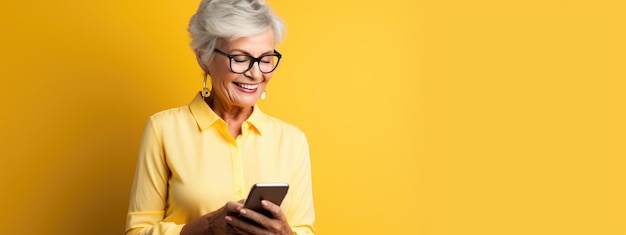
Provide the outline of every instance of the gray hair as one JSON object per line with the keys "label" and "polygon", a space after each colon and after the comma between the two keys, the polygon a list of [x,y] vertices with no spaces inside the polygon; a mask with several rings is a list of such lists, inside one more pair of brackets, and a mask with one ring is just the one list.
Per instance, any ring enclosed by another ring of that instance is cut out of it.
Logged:
{"label": "gray hair", "polygon": [[193,50],[200,55],[202,60],[205,61],[212,58],[214,50],[219,39],[231,41],[244,37],[253,36],[261,33],[270,28],[273,30],[276,44],[281,41],[285,31],[285,26],[281,19],[273,13],[269,5],[262,0],[202,0],[197,11],[191,18],[188,29],[192,40],[190,45]]}

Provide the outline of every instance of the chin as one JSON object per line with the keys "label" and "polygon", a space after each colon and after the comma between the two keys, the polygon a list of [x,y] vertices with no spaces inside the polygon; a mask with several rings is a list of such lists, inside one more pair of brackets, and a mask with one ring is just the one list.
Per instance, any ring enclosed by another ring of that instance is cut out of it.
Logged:
{"label": "chin", "polygon": [[257,103],[258,99],[247,99],[245,100],[239,100],[241,101],[237,102],[238,106],[243,107],[252,107]]}

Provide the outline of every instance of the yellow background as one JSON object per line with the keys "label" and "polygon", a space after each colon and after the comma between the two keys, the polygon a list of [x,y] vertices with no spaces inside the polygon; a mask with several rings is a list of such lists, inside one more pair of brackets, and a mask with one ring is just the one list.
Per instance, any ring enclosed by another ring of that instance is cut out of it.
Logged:
{"label": "yellow background", "polygon": [[[268,113],[297,125],[307,133],[311,145],[315,201],[318,217],[316,224],[319,234],[626,234],[626,106],[625,3],[615,0],[567,0],[385,1],[333,0],[301,1],[271,0],[276,11],[287,22],[288,30],[284,43],[278,48],[285,56],[268,89],[268,98],[259,105]],[[2,169],[2,204],[0,234],[121,234],[140,136],[148,116],[160,110],[187,104],[200,88],[202,75],[188,46],[187,23],[199,1],[105,1],[1,1],[0,6],[0,88]]]}

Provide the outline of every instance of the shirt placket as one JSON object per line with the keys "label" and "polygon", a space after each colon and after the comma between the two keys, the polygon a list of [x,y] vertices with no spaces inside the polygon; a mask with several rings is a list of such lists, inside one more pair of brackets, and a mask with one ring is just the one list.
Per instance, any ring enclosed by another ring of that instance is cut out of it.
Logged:
{"label": "shirt placket", "polygon": [[240,146],[242,146],[242,142],[249,133],[249,126],[247,122],[244,122],[242,126],[242,131],[241,135],[237,137],[231,145],[231,159],[233,170],[232,168],[234,183],[234,187],[236,200],[244,199],[244,195],[246,195],[246,186],[244,170],[243,159],[243,155]]}

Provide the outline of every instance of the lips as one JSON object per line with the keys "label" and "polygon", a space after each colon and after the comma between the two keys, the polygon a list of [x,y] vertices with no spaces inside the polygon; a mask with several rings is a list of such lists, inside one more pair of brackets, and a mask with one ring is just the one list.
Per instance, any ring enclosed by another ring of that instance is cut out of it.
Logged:
{"label": "lips", "polygon": [[239,87],[246,90],[252,91],[256,90],[259,86],[258,84],[249,84],[233,82],[233,84],[234,84]]}

